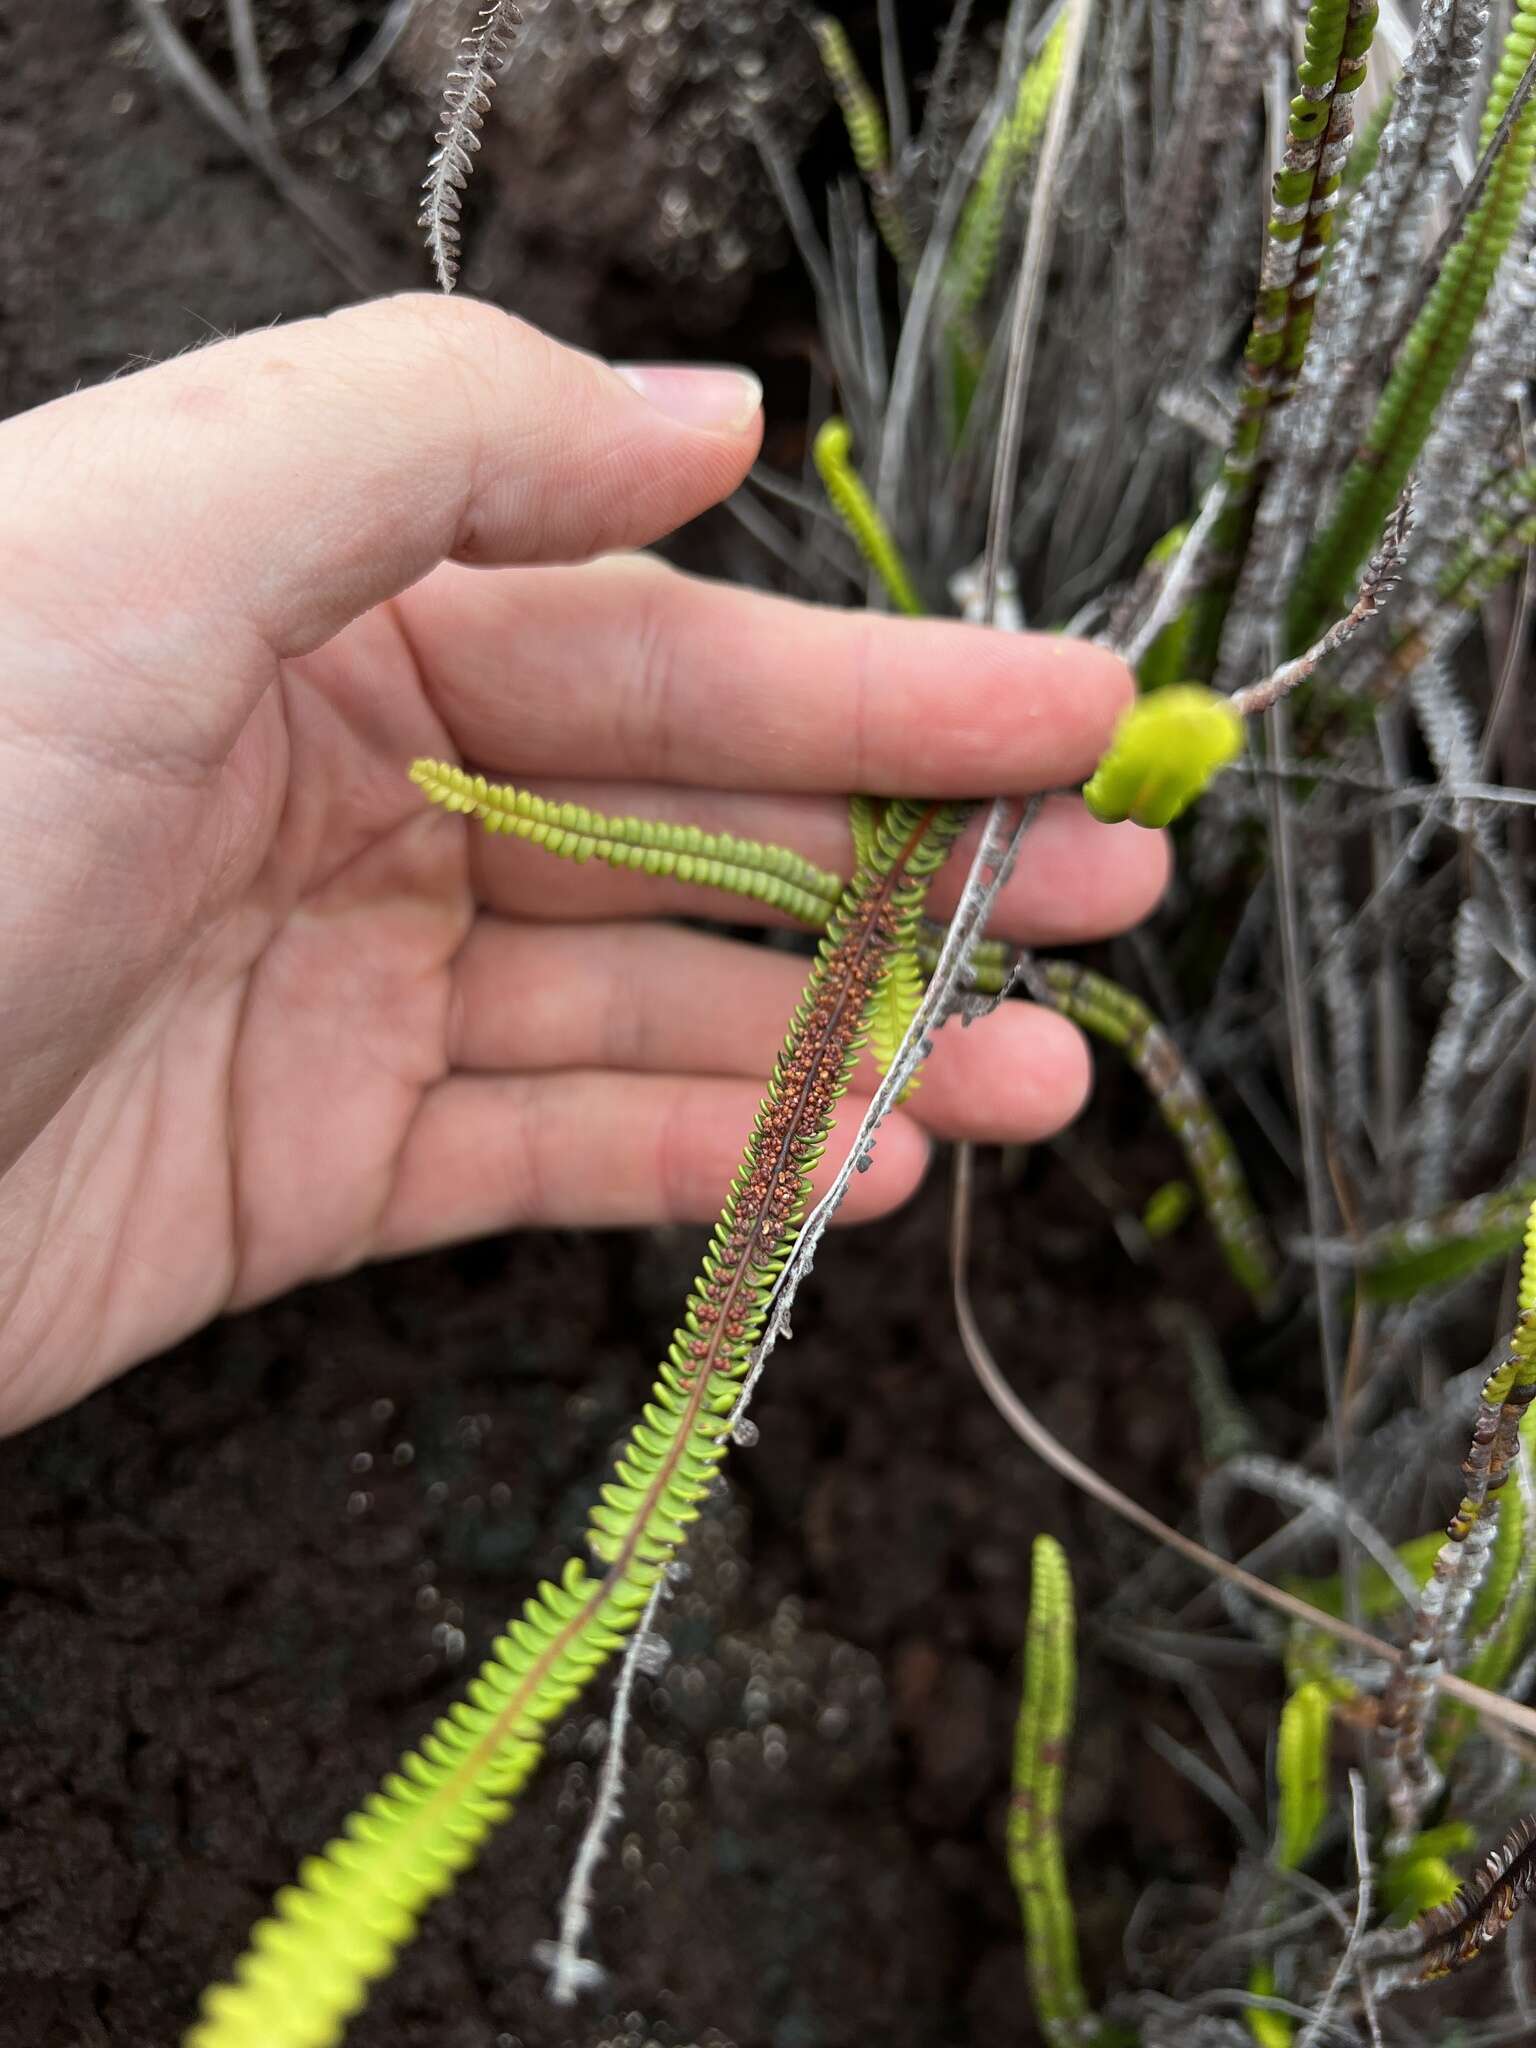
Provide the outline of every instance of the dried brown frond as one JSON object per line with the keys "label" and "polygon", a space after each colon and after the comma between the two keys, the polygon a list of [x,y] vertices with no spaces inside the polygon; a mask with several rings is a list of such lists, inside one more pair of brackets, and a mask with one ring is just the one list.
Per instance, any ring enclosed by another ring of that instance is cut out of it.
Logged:
{"label": "dried brown frond", "polygon": [[1536,1890],[1536,1813],[1518,1820],[1451,1901],[1421,1917],[1415,1924],[1425,1944],[1416,1966],[1417,1981],[1432,1982],[1471,1964],[1502,1935],[1521,1906]]}
{"label": "dried brown frond", "polygon": [[1345,646],[1378,612],[1401,577],[1404,554],[1413,525],[1412,488],[1403,491],[1384,527],[1381,542],[1365,567],[1352,608],[1300,655],[1287,662],[1264,679],[1232,693],[1233,706],[1244,716],[1260,714],[1313,675],[1322,662]]}

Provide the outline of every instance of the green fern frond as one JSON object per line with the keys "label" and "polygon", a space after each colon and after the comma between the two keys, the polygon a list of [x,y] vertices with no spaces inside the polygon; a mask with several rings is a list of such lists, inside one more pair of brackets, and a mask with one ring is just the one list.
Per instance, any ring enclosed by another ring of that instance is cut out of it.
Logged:
{"label": "green fern frond", "polygon": [[[1326,1820],[1334,1690],[1328,1681],[1310,1680],[1298,1684],[1287,1698],[1281,1716],[1275,1752],[1277,1811],[1272,1861],[1279,1870],[1299,1870],[1310,1855]],[[1258,2048],[1289,2048],[1295,2032],[1286,2014],[1256,2004],[1244,2009],[1245,2022]],[[1254,1962],[1247,1981],[1250,1994],[1272,1998],[1278,1990],[1273,1962],[1264,1956]]]}
{"label": "green fern frond", "polygon": [[872,857],[882,808],[877,800],[867,796],[855,795],[849,799],[849,819],[856,869],[867,864]]}
{"label": "green fern frond", "polygon": [[884,174],[889,170],[889,140],[884,114],[859,65],[842,24],[831,16],[813,16],[810,26],[827,77],[842,113],[857,168],[868,180]]}
{"label": "green fern frond", "polygon": [[[1211,532],[1212,585],[1195,607],[1191,654],[1194,672],[1205,676],[1213,666],[1224,616],[1248,546],[1271,413],[1293,390],[1310,341],[1320,269],[1335,235],[1338,194],[1353,137],[1353,96],[1364,78],[1377,16],[1375,0],[1313,0],[1306,17],[1304,55],[1298,71],[1298,95],[1291,100],[1284,155],[1275,175],[1255,313],[1244,353],[1238,415],[1219,479],[1223,502]],[[1393,491],[1371,533],[1373,542],[1397,493]]]}
{"label": "green fern frond", "polygon": [[1233,1275],[1262,1309],[1271,1303],[1277,1282],[1277,1264],[1267,1231],[1254,1204],[1234,1148],[1198,1077],[1153,1015],[1137,997],[1106,978],[1067,961],[1039,962],[1041,995],[1079,1025],[1122,1051],[1148,1088],[1162,1120],[1181,1146],[1217,1242]]}
{"label": "green fern frond", "polygon": [[1075,1919],[1058,1830],[1066,1756],[1073,1728],[1076,1681],[1075,1616],[1070,1570],[1061,1544],[1043,1533],[1034,1541],[1023,1698],[1015,1738],[1013,1785],[1007,1832],[1008,1863],[1025,1924],[1029,1981],[1036,2018],[1048,2048],[1075,2048],[1095,2030],[1080,1975]]}
{"label": "green fern frond", "polygon": [[[887,1072],[894,1061],[906,1032],[921,1003],[925,981],[924,968],[920,965],[918,931],[915,926],[909,941],[894,953],[882,976],[870,1006],[869,1049],[881,1073]],[[856,795],[848,801],[856,867],[866,863],[875,839],[882,808],[877,799]],[[922,1069],[918,1068],[901,1092],[898,1101],[906,1101],[920,1084]]]}
{"label": "green fern frond", "polygon": [[1504,1358],[1483,1382],[1462,1472],[1463,1494],[1448,1523],[1428,1587],[1418,1602],[1402,1658],[1389,1674],[1377,1723],[1392,1825],[1390,1843],[1402,1847],[1417,1832],[1435,1783],[1428,1747],[1431,1725],[1441,1709],[1432,1676],[1440,1664],[1460,1655],[1468,1612],[1487,1570],[1489,1544],[1496,1539],[1502,1502],[1524,1459],[1527,1421],[1536,1395],[1536,1315],[1521,1307]]}
{"label": "green fern frond", "polygon": [[1276,1750],[1276,1772],[1278,1800],[1274,1861],[1281,1870],[1299,1870],[1310,1854],[1327,1816],[1332,1700],[1328,1686],[1316,1681],[1303,1684],[1289,1696],[1282,1711]]}
{"label": "green fern frond", "polygon": [[[475,816],[489,832],[513,834],[578,863],[597,858],[612,866],[714,888],[760,901],[819,929],[825,927],[843,889],[839,879],[786,848],[704,832],[701,828],[633,817],[617,819],[568,803],[557,803],[435,760],[421,759],[411,766],[411,778],[431,801],[449,810]],[[882,973],[869,1007],[869,1045],[881,1072],[888,1069],[923,996],[924,976],[919,963],[914,919],[911,940],[896,951]],[[856,866],[865,867],[875,858],[884,807],[875,799],[855,796],[849,803]],[[902,1094],[905,1100],[920,1082],[916,1074]]]}
{"label": "green fern frond", "polygon": [[865,77],[842,25],[829,15],[817,15],[810,24],[824,70],[842,116],[856,165],[868,185],[875,220],[888,250],[904,276],[910,276],[916,268],[917,253],[894,186],[887,124],[880,103]]}
{"label": "green fern frond", "polygon": [[808,1203],[810,1182],[867,1027],[868,1007],[888,957],[911,939],[927,887],[964,821],[960,809],[892,802],[881,819],[870,862],[844,894],[827,930],[702,1267],[652,1393],[588,1519],[587,1546],[600,1571],[578,1558],[528,1600],[460,1700],[276,1900],[228,1982],[209,1990],[185,2048],[331,2048],[432,1901],[446,1892],[511,1806],[542,1754],[547,1732],[635,1628],[650,1595],[691,1525],[725,1452],[727,1423],[765,1322],[772,1291]]}
{"label": "green fern frond", "polygon": [[996,129],[960,220],[946,269],[946,287],[950,301],[961,315],[973,315],[985,296],[995,272],[1008,209],[1020,179],[1042,135],[1061,73],[1069,15],[1064,10],[1034,60],[1022,71],[1013,111]]}
{"label": "green fern frond", "polygon": [[300,1866],[297,1883],[276,1894],[271,1917],[258,1925],[233,1981],[205,1994],[202,2017],[186,2037],[187,2048],[327,2048],[365,2001],[369,1983],[386,1973],[426,1907],[451,1886],[498,1822],[540,1755],[544,1728],[563,1713],[639,1616],[633,1586],[592,1581],[580,1560],[571,1560],[558,1586],[546,1584],[529,1600],[458,1703],[345,1824],[343,1834]]}
{"label": "green fern frond", "polygon": [[430,801],[448,810],[474,816],[488,832],[513,835],[580,864],[596,858],[612,867],[714,888],[766,904],[820,931],[838,904],[844,883],[788,848],[703,831],[699,827],[631,817],[615,819],[571,803],[555,802],[433,759],[420,759],[411,766],[410,777]]}
{"label": "green fern frond", "polygon": [[[1527,1507],[1520,1466],[1516,1463],[1499,1497],[1497,1528],[1486,1574],[1469,1610],[1466,1627],[1469,1640],[1475,1642],[1489,1630],[1496,1630],[1516,1585],[1524,1544]],[[1529,1438],[1531,1416],[1522,1425],[1522,1438]]]}
{"label": "green fern frond", "polygon": [[[1458,372],[1493,280],[1515,230],[1536,163],[1536,103],[1529,103],[1515,121],[1494,164],[1483,195],[1444,260],[1433,287],[1402,346],[1359,452],[1346,473],[1330,518],[1306,557],[1291,608],[1290,633],[1294,646],[1305,646],[1339,609],[1359,566],[1366,559],[1420,452],[1446,392]],[[1536,49],[1536,0],[1518,0],[1483,119],[1480,148],[1488,149],[1528,62]]]}
{"label": "green fern frond", "polygon": [[1405,1301],[1430,1288],[1445,1285],[1514,1250],[1523,1240],[1531,1204],[1536,1198],[1536,1182],[1528,1181],[1456,1204],[1434,1215],[1384,1229],[1368,1237],[1358,1253],[1361,1287],[1366,1299],[1376,1302]]}
{"label": "green fern frond", "polygon": [[[1532,1525],[1529,1480],[1531,1449],[1536,1430],[1536,1410],[1531,1410],[1520,1423],[1521,1452],[1498,1495],[1496,1524],[1486,1575],[1469,1610],[1466,1633],[1471,1650],[1460,1666],[1461,1675],[1477,1685],[1500,1692],[1529,1646],[1536,1613],[1536,1529]],[[1450,1762],[1475,1723],[1471,1710],[1453,1701],[1442,1704],[1431,1751],[1440,1765]]]}
{"label": "green fern frond", "polygon": [[827,497],[866,560],[875,571],[895,607],[908,616],[923,616],[925,609],[897,545],[851,460],[852,435],[845,421],[836,415],[827,418],[814,440],[813,457]]}

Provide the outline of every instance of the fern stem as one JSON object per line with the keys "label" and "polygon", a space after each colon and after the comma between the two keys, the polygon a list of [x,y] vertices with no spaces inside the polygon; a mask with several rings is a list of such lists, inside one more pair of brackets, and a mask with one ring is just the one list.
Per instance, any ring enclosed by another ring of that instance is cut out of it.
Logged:
{"label": "fern stem", "polygon": [[1207,675],[1214,664],[1222,626],[1249,540],[1271,412],[1293,391],[1309,344],[1323,259],[1334,237],[1338,196],[1353,136],[1353,96],[1364,78],[1377,15],[1374,0],[1313,0],[1306,19],[1304,56],[1298,71],[1299,92],[1291,102],[1284,154],[1275,175],[1255,313],[1244,353],[1238,416],[1220,475],[1223,507],[1212,529],[1210,545],[1211,585],[1196,607],[1190,657],[1193,674]]}
{"label": "fern stem", "polygon": [[[1485,1577],[1467,1616],[1468,1644],[1460,1672],[1472,1683],[1502,1691],[1529,1638],[1536,1587],[1536,1544],[1530,1524],[1531,1416],[1529,1409],[1521,1427],[1519,1452],[1498,1502],[1496,1524]],[[1470,1712],[1457,1702],[1447,1702],[1440,1711],[1431,1748],[1436,1764],[1443,1768],[1452,1760],[1473,1723]]]}
{"label": "fern stem", "polygon": [[964,815],[958,808],[892,802],[876,831],[871,859],[849,886],[829,926],[720,1219],[652,1394],[590,1516],[586,1539],[601,1575],[576,1558],[526,1602],[467,1691],[320,1855],[309,1859],[257,1929],[230,1982],[211,1989],[185,2048],[331,2048],[433,1899],[445,1893],[513,1802],[542,1755],[545,1735],[634,1628],[692,1521],[725,1453],[729,1417],[765,1319],[772,1287],[806,1208],[810,1181],[858,1052],[869,1004],[891,953],[910,939],[928,880],[946,855]]}
{"label": "fern stem", "polygon": [[1040,998],[1089,1031],[1120,1049],[1144,1082],[1165,1125],[1180,1144],[1228,1268],[1261,1309],[1272,1303],[1277,1283],[1277,1264],[1267,1230],[1254,1204],[1234,1148],[1195,1072],[1155,1017],[1137,997],[1106,978],[1065,960],[1039,962],[1034,980]]}

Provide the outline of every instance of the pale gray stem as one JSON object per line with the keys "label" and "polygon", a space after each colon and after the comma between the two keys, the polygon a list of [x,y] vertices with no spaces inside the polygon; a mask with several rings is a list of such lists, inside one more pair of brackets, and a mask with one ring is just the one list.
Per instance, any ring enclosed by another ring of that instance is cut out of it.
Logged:
{"label": "pale gray stem", "polygon": [[630,1717],[635,1677],[649,1653],[655,1615],[668,1582],[664,1573],[654,1583],[639,1622],[627,1646],[613,1698],[604,1760],[592,1807],[561,1903],[558,1940],[554,1945],[541,1944],[538,1959],[549,1964],[548,1998],[557,2005],[570,2005],[592,1982],[598,1966],[582,1956],[581,1947],[590,1927],[593,1877],[612,1828],[621,1817],[625,1738]]}
{"label": "pale gray stem", "polygon": [[1014,305],[1013,322],[989,515],[982,617],[990,623],[995,610],[1000,570],[1008,554],[1018,484],[1019,458],[1039,317],[1062,196],[1058,185],[1093,0],[1068,0],[1067,26],[1058,80],[1052,98],[1041,148]]}
{"label": "pale gray stem", "polygon": [[[1361,1773],[1352,1769],[1349,1775],[1351,1832],[1357,1870],[1356,1909],[1349,1938],[1321,2003],[1298,2040],[1297,2048],[1318,2048],[1344,1988],[1356,1970],[1373,1908],[1373,1877],[1367,1824],[1365,1783]],[[1362,1979],[1365,2008],[1373,2044],[1379,2043],[1379,2031],[1369,1988]]]}
{"label": "pale gray stem", "polygon": [[1190,529],[1158,592],[1152,608],[1119,652],[1132,670],[1137,667],[1159,635],[1178,613],[1192,578],[1201,567],[1206,539],[1225,505],[1226,494],[1219,479],[1207,493],[1199,515]]}
{"label": "pale gray stem", "polygon": [[257,130],[233,103],[196,56],[168,14],[164,0],[131,0],[135,13],[168,71],[206,118],[261,171],[281,199],[297,215],[351,288],[370,297],[385,288],[383,275],[373,260],[358,258],[359,234],[336,218],[324,201],[297,177],[270,139]]}
{"label": "pale gray stem", "polygon": [[272,131],[272,106],[269,80],[259,47],[251,0],[226,0],[226,13],[242,103],[255,129],[270,138]]}
{"label": "pale gray stem", "polygon": [[1038,808],[1038,797],[1021,807],[1005,799],[996,799],[987,813],[981,839],[924,995],[870,1104],[830,1188],[801,1225],[770,1297],[771,1314],[724,1432],[735,1430],[744,1416],[768,1358],[778,1341],[788,1334],[794,1297],[810,1270],[824,1232],[844,1198],[855,1173],[868,1163],[881,1126],[930,1050],[932,1035],[968,1000],[965,989],[971,953],[1012,870],[1020,844]]}

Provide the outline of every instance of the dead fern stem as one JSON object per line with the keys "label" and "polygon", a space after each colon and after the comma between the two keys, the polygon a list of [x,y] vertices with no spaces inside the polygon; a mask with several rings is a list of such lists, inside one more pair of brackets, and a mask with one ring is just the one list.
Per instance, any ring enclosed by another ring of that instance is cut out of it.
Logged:
{"label": "dead fern stem", "polygon": [[418,224],[424,229],[439,286],[446,293],[452,292],[458,277],[462,195],[473,167],[473,154],[481,147],[481,131],[494,86],[510,52],[514,34],[523,21],[515,0],[493,0],[465,37],[447,81],[437,144],[423,188],[426,196]]}

